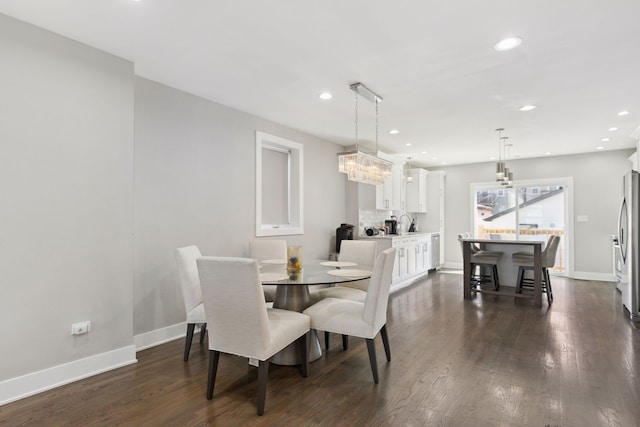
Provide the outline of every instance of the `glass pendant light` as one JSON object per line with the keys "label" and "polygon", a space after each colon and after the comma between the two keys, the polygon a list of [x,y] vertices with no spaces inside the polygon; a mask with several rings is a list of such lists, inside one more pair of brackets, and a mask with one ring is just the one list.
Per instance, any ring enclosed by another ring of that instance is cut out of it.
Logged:
{"label": "glass pendant light", "polygon": [[[355,150],[346,152],[338,153],[338,168],[339,172],[346,173],[349,180],[374,185],[379,185],[383,183],[385,179],[391,175],[392,162],[383,159],[377,156],[378,150],[378,131],[379,103],[383,100],[379,95],[372,91],[363,84],[359,82],[350,85],[350,89],[355,92]],[[376,152],[372,154],[360,151],[358,147],[358,99],[360,95],[375,103],[376,123],[375,136]]]}

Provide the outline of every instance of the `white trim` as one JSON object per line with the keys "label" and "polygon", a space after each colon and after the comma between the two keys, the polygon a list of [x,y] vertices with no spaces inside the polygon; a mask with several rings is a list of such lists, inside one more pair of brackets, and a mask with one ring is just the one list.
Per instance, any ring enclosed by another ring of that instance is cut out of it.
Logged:
{"label": "white trim", "polygon": [[0,382],[0,405],[2,405],[40,393],[66,384],[138,362],[135,356],[135,346],[129,346],[88,357],[6,380]]}
{"label": "white trim", "polygon": [[[566,242],[560,242],[565,246],[567,256],[566,258],[565,273],[561,274],[569,277],[573,277],[574,261],[575,254],[574,249],[574,214],[573,177],[556,177],[554,178],[547,178],[513,181],[513,187],[526,186],[533,186],[556,185],[560,184],[565,186],[564,191],[565,213],[564,211],[565,234]],[[474,213],[476,192],[478,188],[497,188],[501,185],[496,182],[481,182],[479,183],[470,183],[470,193],[469,191],[471,213],[470,218],[470,229],[475,233],[475,211]]]}
{"label": "white trim", "polygon": [[461,262],[444,262],[441,267],[441,268],[450,269],[456,269],[463,270],[463,263]]}
{"label": "white trim", "polygon": [[[136,352],[140,351],[182,338],[186,336],[187,322],[183,322],[181,323],[172,325],[140,334],[134,336],[134,341]],[[193,335],[196,335],[200,329],[197,325]]]}
{"label": "white trim", "polygon": [[[303,163],[304,153],[302,144],[280,137],[268,134],[260,131],[256,131],[256,198],[256,237],[267,236],[296,235],[304,233],[304,227],[303,223],[304,215],[304,171]],[[262,148],[264,147],[271,149],[278,149],[290,152],[290,160],[291,164],[290,169],[291,176],[290,181],[291,188],[290,203],[291,224],[262,224]]]}
{"label": "white trim", "polygon": [[595,281],[612,282],[616,282],[617,280],[613,274],[605,273],[585,272],[579,271],[575,271],[571,277],[572,279],[581,280]]}

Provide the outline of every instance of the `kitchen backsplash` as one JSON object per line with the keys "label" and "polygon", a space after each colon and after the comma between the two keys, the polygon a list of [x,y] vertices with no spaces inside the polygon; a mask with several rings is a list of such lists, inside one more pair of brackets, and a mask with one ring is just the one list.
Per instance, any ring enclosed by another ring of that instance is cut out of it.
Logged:
{"label": "kitchen backsplash", "polygon": [[[379,227],[384,226],[384,221],[391,219],[391,216],[395,214],[398,218],[406,212],[402,211],[384,210],[370,209],[359,209],[359,217],[358,236],[365,236],[365,228],[372,227]],[[424,222],[426,214],[422,213],[418,214],[406,213],[411,218],[415,218],[418,227],[416,231],[420,231],[420,223]],[[405,220],[404,225],[407,226],[407,220]]]}

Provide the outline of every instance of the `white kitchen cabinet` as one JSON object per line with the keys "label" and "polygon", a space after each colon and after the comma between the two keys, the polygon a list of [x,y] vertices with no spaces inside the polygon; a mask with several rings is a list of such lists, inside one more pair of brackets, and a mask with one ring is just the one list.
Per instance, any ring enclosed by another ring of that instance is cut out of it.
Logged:
{"label": "white kitchen cabinet", "polygon": [[412,182],[406,184],[406,211],[416,213],[427,213],[428,208],[427,203],[428,205],[428,185],[427,180],[428,172],[423,169],[409,169],[406,176],[412,178]]}
{"label": "white kitchen cabinet", "polygon": [[[445,199],[444,195],[445,189],[445,181],[446,173],[443,171],[429,171],[427,178],[428,193],[427,196],[427,207],[428,213],[426,217],[425,229],[434,232],[439,232],[440,237],[439,242],[439,258],[438,265],[431,268],[437,268],[442,264],[444,255],[444,229],[444,219]],[[435,251],[436,247],[431,249]]]}
{"label": "white kitchen cabinet", "polygon": [[376,186],[376,209],[385,209],[389,210],[404,209],[404,193],[402,185],[403,183],[403,162],[395,162],[392,167],[392,174],[385,180],[383,184]]}
{"label": "white kitchen cabinet", "polygon": [[435,267],[432,265],[431,256],[431,238],[427,238],[420,244],[422,267],[425,270],[429,270]]}
{"label": "white kitchen cabinet", "polygon": [[420,233],[413,235],[374,237],[364,237],[364,239],[372,239],[377,241],[377,253],[394,246],[397,250],[394,265],[392,277],[392,290],[401,288],[411,283],[415,280],[427,274],[430,269],[434,268],[432,261],[430,246],[432,241],[432,233]]}
{"label": "white kitchen cabinet", "polygon": [[376,186],[376,209],[393,209],[392,205],[393,199],[393,175],[384,180],[383,184]]}

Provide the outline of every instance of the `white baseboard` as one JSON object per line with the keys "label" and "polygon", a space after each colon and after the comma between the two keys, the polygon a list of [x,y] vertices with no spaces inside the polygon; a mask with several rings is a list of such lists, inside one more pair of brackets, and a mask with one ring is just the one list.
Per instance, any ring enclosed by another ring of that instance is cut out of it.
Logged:
{"label": "white baseboard", "polygon": [[463,268],[463,263],[461,262],[444,262],[441,267],[441,268],[450,269],[458,269],[462,270]]}
{"label": "white baseboard", "polygon": [[613,274],[604,273],[584,272],[574,271],[572,278],[579,280],[599,281],[608,282],[616,282],[617,280]]}
{"label": "white baseboard", "polygon": [[64,385],[76,381],[137,362],[135,351],[135,347],[131,345],[126,347],[99,354],[17,377],[6,380],[0,382],[0,405],[2,405]]}
{"label": "white baseboard", "polygon": [[[181,323],[140,334],[134,336],[134,343],[136,348],[136,352],[172,341],[178,339],[186,337],[186,331],[187,325],[185,321]],[[197,325],[194,334],[199,333],[200,328]]]}

